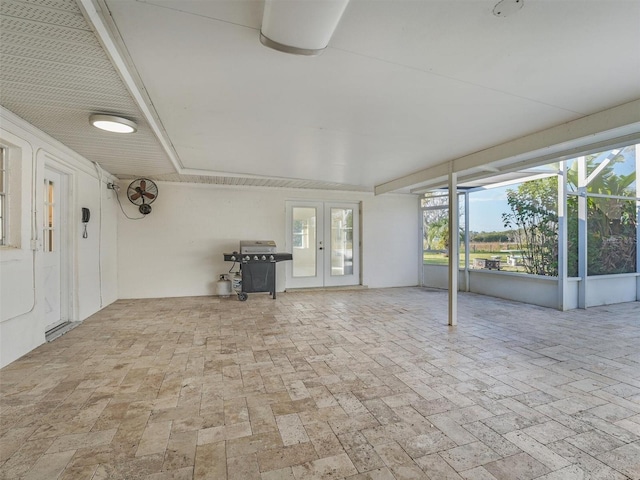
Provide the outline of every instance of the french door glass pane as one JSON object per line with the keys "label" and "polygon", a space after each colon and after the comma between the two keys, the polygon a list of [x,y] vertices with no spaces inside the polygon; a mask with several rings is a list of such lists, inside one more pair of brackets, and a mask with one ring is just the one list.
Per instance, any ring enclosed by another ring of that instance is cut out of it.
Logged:
{"label": "french door glass pane", "polygon": [[312,207],[293,207],[293,236],[292,240],[293,250],[293,256],[292,273],[294,277],[312,277],[316,276],[317,253],[316,244],[316,234],[317,216],[316,209]]}
{"label": "french door glass pane", "polygon": [[336,276],[353,275],[353,209],[347,208],[331,208],[331,275]]}
{"label": "french door glass pane", "polygon": [[58,226],[54,224],[54,210],[55,206],[54,201],[54,182],[49,180],[45,179],[45,214],[43,230],[44,248],[44,252],[54,252],[53,230]]}

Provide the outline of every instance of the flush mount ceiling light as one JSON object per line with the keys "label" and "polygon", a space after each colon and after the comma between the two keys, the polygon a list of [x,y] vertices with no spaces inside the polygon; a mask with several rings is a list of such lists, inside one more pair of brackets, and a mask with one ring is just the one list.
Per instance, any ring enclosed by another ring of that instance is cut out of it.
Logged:
{"label": "flush mount ceiling light", "polygon": [[505,17],[510,15],[516,12],[521,9],[524,3],[524,0],[502,0],[494,6],[493,13],[496,16],[501,17]]}
{"label": "flush mount ceiling light", "polygon": [[266,0],[263,15],[263,20],[260,35],[260,40],[262,44],[273,49],[287,53],[310,56],[319,55],[327,46],[347,5],[349,0]]}
{"label": "flush mount ceiling light", "polygon": [[117,133],[133,133],[137,131],[137,124],[129,119],[117,116],[104,114],[92,114],[90,117],[90,123],[95,127],[107,131]]}

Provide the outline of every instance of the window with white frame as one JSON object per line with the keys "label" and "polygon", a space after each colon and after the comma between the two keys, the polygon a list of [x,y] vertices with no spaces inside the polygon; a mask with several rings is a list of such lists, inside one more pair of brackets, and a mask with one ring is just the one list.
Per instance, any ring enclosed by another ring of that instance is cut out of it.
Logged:
{"label": "window with white frame", "polygon": [[22,161],[22,149],[18,146],[5,141],[3,138],[0,138],[0,247],[21,248],[21,230],[22,220],[20,216],[22,211],[20,202],[22,187],[21,183],[24,165]]}
{"label": "window with white frame", "polygon": [[[627,274],[640,272],[640,197],[637,176],[640,171],[640,143],[620,146],[557,162],[498,175],[493,183],[489,178],[483,186],[458,186],[465,191],[469,207],[469,232],[461,231],[460,254],[464,253],[463,240],[468,237],[469,268],[488,268],[487,264],[508,272],[517,272],[555,277],[560,275],[561,248],[566,253],[568,277]],[[448,225],[447,194],[436,191],[425,194],[421,201],[423,220],[423,264],[448,264]],[[566,245],[558,245],[562,217],[566,220]],[[566,189],[567,201],[562,210],[557,207],[561,184]],[[562,184],[563,172],[566,172],[566,184]],[[463,268],[466,264],[461,257],[460,264]]]}
{"label": "window with white frame", "polygon": [[[423,264],[445,265],[448,264],[449,246],[449,220],[448,193],[438,191],[426,193],[420,200],[420,205],[422,213],[423,255]],[[459,194],[459,221],[461,226],[458,239],[459,241],[461,267],[464,267],[464,230],[465,204],[463,200],[464,194]]]}
{"label": "window with white frame", "polygon": [[7,183],[8,185],[7,176],[7,165],[5,148],[0,147],[0,245],[6,245],[7,219]]}

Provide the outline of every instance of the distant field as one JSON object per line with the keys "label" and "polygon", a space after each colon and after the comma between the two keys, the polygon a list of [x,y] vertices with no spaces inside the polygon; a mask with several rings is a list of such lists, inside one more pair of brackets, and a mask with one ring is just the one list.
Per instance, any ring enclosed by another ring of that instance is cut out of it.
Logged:
{"label": "distant field", "polygon": [[[500,256],[501,264],[501,271],[516,272],[525,272],[524,267],[520,266],[516,267],[508,266],[506,262],[507,258],[507,253],[496,251],[498,252],[483,252],[481,253],[477,252],[469,254],[470,261],[469,259],[470,268],[473,268],[474,259],[479,258],[490,259],[494,256]],[[425,252],[423,255],[423,260],[425,264],[448,265],[448,257],[441,253],[429,253]],[[464,268],[464,252],[460,252],[460,267]]]}

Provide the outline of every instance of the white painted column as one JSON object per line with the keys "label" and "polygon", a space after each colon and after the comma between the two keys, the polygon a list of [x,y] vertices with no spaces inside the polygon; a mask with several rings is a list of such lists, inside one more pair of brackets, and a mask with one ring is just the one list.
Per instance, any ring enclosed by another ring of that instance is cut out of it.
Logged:
{"label": "white painted column", "polygon": [[418,249],[419,266],[418,267],[418,285],[422,287],[425,285],[424,278],[424,240],[425,236],[424,219],[424,212],[422,203],[424,198],[423,194],[417,197],[418,205],[418,221],[420,226],[419,230]]}
{"label": "white painted column", "polygon": [[[635,144],[635,155],[636,163],[635,167],[636,171],[636,224],[637,227],[636,232],[636,272],[640,272],[640,185],[638,181],[640,177],[640,143]],[[636,279],[636,301],[640,301],[640,275]]]}
{"label": "white painted column", "polygon": [[470,276],[469,272],[470,250],[469,225],[470,220],[469,209],[470,202],[469,199],[469,192],[465,192],[464,198],[465,210],[465,219],[464,232],[465,238],[465,271],[464,269],[465,277],[465,292],[470,292]]}
{"label": "white painted column", "polygon": [[563,160],[560,164],[560,171],[558,177],[558,272],[558,306],[559,310],[563,311],[567,310],[568,280],[568,239],[567,196],[567,164]]}
{"label": "white painted column", "polygon": [[457,303],[459,260],[459,240],[458,233],[459,229],[457,183],[457,174],[450,170],[448,187],[449,197],[448,201],[449,205],[449,280],[448,313],[448,323],[451,327],[457,325]]}
{"label": "white painted column", "polygon": [[586,168],[586,161],[585,157],[580,157],[575,160],[578,162],[578,253],[578,275],[580,279],[578,294],[578,308],[586,309],[587,281],[587,257],[587,207],[586,184],[587,173]]}

